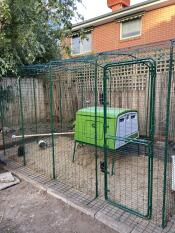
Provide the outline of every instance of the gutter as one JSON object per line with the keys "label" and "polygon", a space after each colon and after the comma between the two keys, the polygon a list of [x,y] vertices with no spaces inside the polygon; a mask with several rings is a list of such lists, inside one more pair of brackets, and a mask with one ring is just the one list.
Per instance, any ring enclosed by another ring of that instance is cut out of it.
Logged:
{"label": "gutter", "polygon": [[174,1],[174,0],[150,0],[143,3],[134,5],[129,7],[127,7],[119,11],[110,13],[88,20],[85,21],[75,25],[72,29],[72,32],[80,30],[86,28],[94,26],[98,26],[106,23],[114,21],[114,20],[140,12],[153,10],[159,8],[170,5],[175,4]]}

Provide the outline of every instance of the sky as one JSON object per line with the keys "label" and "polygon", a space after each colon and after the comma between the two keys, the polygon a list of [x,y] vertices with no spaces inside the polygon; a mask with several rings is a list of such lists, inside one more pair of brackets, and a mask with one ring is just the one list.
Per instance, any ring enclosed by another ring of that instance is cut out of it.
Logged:
{"label": "sky", "polygon": [[[78,5],[78,9],[79,13],[83,16],[85,20],[110,12],[112,11],[107,7],[107,0],[82,0],[83,5],[81,4]],[[134,4],[140,3],[146,0],[131,0],[131,2],[132,6]]]}

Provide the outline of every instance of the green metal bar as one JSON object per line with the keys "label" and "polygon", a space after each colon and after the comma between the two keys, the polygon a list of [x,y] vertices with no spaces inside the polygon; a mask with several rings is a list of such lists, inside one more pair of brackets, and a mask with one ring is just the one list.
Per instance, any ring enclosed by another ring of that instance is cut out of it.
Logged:
{"label": "green metal bar", "polygon": [[76,143],[78,142],[74,141],[74,146],[73,153],[72,160],[73,164],[75,160],[76,146]]}
{"label": "green metal bar", "polygon": [[150,68],[153,66],[154,66],[155,63],[153,59],[149,58],[144,58],[146,59],[141,59],[131,60],[119,62],[113,62],[105,64],[103,67],[106,69],[117,66],[131,65],[138,64],[143,64]]}
{"label": "green metal bar", "polygon": [[34,105],[35,120],[35,131],[37,135],[38,131],[38,127],[37,114],[37,108],[36,104],[37,106],[36,99],[36,91],[35,93],[36,85],[34,77],[33,80],[33,91]]}
{"label": "green metal bar", "polygon": [[[152,174],[151,181],[151,191],[150,189],[151,195],[151,199],[150,201],[152,206],[153,192],[153,177],[154,173],[153,175],[154,170],[153,166],[154,156],[154,144],[155,128],[155,108],[156,92],[156,84],[157,70],[157,66],[155,61],[154,63],[153,74],[154,78],[152,78],[154,83],[153,86],[153,104],[152,108],[153,106],[152,123],[152,138],[151,138],[153,145],[152,143],[151,151],[152,149],[151,154],[152,155],[151,162],[151,176]],[[150,218],[152,216],[152,212],[151,214]],[[151,209],[152,211],[152,208]]]}
{"label": "green metal bar", "polygon": [[[114,55],[112,56],[127,56],[136,60],[138,58],[130,53],[126,53],[112,52],[102,52],[104,53],[100,53],[94,56],[95,55],[91,56],[93,55],[86,56],[82,58],[75,58],[77,59],[73,58],[69,59],[59,60],[52,61],[52,64],[55,65],[66,63],[70,63],[70,62],[74,63],[78,62],[85,63],[94,64],[94,59],[98,60],[96,59],[101,58],[105,58],[105,57],[110,55],[110,56]],[[152,59],[150,58],[149,58],[150,60]]]}
{"label": "green metal bar", "polygon": [[110,101],[109,105],[111,108],[112,104],[112,93],[111,92],[112,88],[111,75],[111,70],[109,70],[110,78],[109,76],[110,86]]}
{"label": "green metal bar", "polygon": [[95,77],[94,75],[95,87],[94,89],[95,93],[95,169],[96,185],[96,199],[99,195],[98,190],[98,161],[97,146],[97,111],[98,99],[97,80],[97,62],[96,60],[95,67]]}
{"label": "green metal bar", "polygon": [[[95,57],[95,61],[99,59],[97,58],[103,59],[101,58],[108,56],[106,55],[119,56],[126,56],[130,57],[134,59],[137,59],[137,57],[129,53],[125,53],[111,52],[107,52],[103,53],[96,54],[98,55],[96,56],[91,56],[87,58],[76,58],[60,60],[56,60],[51,62],[52,64],[52,66],[62,65],[68,63],[74,63],[78,62],[80,63],[95,64],[94,59]],[[26,71],[36,70],[40,72],[44,72],[49,71],[49,64],[44,65],[38,64],[40,65],[26,66],[20,71]],[[150,58],[146,58],[149,59],[151,61],[153,61],[154,60]],[[98,64],[99,67],[102,67],[102,65]],[[75,69],[74,70],[79,70],[79,68]],[[73,70],[74,69],[67,69],[69,70]],[[65,69],[66,71],[66,68]]]}
{"label": "green metal bar", "polygon": [[83,100],[84,96],[83,93],[84,81],[82,76],[82,82],[81,95],[81,108],[85,107],[84,106],[84,98]]}
{"label": "green metal bar", "polygon": [[[151,81],[151,75],[149,72],[148,86],[148,91],[147,102],[148,104],[149,103],[150,97],[150,91],[151,85],[150,87]],[[149,109],[150,107],[147,103],[147,108],[146,121],[146,136],[148,136],[148,122],[149,118],[148,120],[149,114]]]}
{"label": "green metal bar", "polygon": [[54,137],[54,122],[53,107],[53,87],[52,72],[52,66],[50,65],[49,69],[49,73],[50,89],[50,102],[49,100],[50,104],[50,124],[51,132],[52,148],[52,161],[53,175],[53,179],[57,178],[56,177],[55,166],[55,152]]}
{"label": "green metal bar", "polygon": [[[22,146],[25,146],[24,135],[25,134],[24,131],[24,121],[23,106],[22,97],[21,84],[21,80],[19,76],[18,79],[19,92],[20,102],[20,122],[21,126],[22,142]],[[23,159],[23,163],[25,167],[26,165],[26,156],[24,152]]]}
{"label": "green metal bar", "polygon": [[103,96],[104,100],[103,98],[104,106],[103,104],[104,112],[104,123],[103,127],[104,135],[104,166],[105,170],[104,177],[104,193],[106,201],[108,198],[108,160],[107,155],[108,157],[107,142],[107,136],[106,138],[107,132],[107,80],[108,78],[107,73],[107,69],[105,66],[103,73],[104,71],[103,76]]}
{"label": "green metal bar", "polygon": [[3,101],[4,100],[0,101],[0,107],[1,119],[2,133],[3,146],[4,156],[6,155],[6,149],[5,140],[4,129],[3,131],[4,125],[4,112]]}
{"label": "green metal bar", "polygon": [[[151,165],[152,167],[152,146],[150,143],[150,146],[148,148],[148,214],[149,218],[151,218],[152,212],[152,192],[151,188],[152,180],[152,173],[151,175],[152,170]],[[150,68],[149,70],[151,75],[150,86],[149,84],[150,96],[150,101],[149,112],[150,116],[149,121],[149,136],[151,143],[152,141],[152,120],[154,112],[152,111],[153,109],[152,110],[153,98],[153,90],[152,85],[153,87],[152,77],[153,77]]]}
{"label": "green metal bar", "polygon": [[148,184],[147,195],[148,199],[147,206],[148,215],[148,219],[150,219],[152,215],[152,192],[151,188],[152,178],[151,180],[152,176],[151,174],[152,168],[151,170],[152,163],[152,159],[151,161],[152,155],[151,145],[150,147],[149,145],[148,150]]}
{"label": "green metal bar", "polygon": [[59,79],[58,81],[57,84],[58,82],[59,92],[59,98],[60,112],[59,110],[60,114],[60,119],[61,129],[61,133],[62,131],[63,126],[62,115],[62,93],[60,81]]}
{"label": "green metal bar", "polygon": [[116,156],[112,155],[112,173],[111,174],[112,176],[115,175],[114,169],[115,167],[115,157]]}
{"label": "green metal bar", "polygon": [[169,70],[168,86],[168,90],[166,104],[166,118],[165,141],[164,159],[164,172],[163,189],[163,197],[162,214],[162,226],[163,228],[166,227],[167,223],[166,214],[166,207],[167,189],[167,173],[168,155],[168,140],[169,132],[170,114],[170,107],[171,91],[171,87],[173,68],[173,57],[174,47],[174,43],[172,40],[170,48],[170,53]]}
{"label": "green metal bar", "polygon": [[149,132],[149,136],[151,143],[148,148],[149,149],[148,164],[148,205],[149,217],[147,218],[151,218],[152,216],[152,202],[153,184],[153,154],[154,148],[153,150],[154,142],[154,134],[155,128],[154,124],[155,112],[155,87],[156,81],[155,83],[156,75],[156,64],[153,64],[155,65],[151,67],[149,72],[150,72],[151,77],[150,84],[150,113]]}

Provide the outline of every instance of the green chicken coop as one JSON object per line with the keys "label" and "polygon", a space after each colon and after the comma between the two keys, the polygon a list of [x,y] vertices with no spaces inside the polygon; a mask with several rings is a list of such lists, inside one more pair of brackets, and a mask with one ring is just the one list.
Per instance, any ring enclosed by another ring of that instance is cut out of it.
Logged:
{"label": "green chicken coop", "polygon": [[[138,112],[135,110],[120,108],[107,108],[107,137],[109,136],[107,143],[109,149],[115,150],[128,143],[127,138],[138,138],[139,134],[138,123]],[[104,107],[96,107],[96,122],[95,119],[95,107],[87,107],[89,108],[84,108],[77,111],[76,115],[75,136],[75,142],[79,142],[85,144],[95,145],[95,140],[98,147],[103,147],[104,143]],[[96,131],[96,141],[95,139],[95,130]],[[95,126],[96,123],[96,128]]]}

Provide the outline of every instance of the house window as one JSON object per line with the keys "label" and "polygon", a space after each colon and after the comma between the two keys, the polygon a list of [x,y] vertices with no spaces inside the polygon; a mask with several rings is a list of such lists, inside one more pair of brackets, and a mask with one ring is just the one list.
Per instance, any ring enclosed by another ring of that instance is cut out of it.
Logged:
{"label": "house window", "polygon": [[138,19],[134,19],[127,21],[125,21],[121,23],[121,33],[120,38],[123,39],[130,38],[138,36],[142,35],[141,34],[141,18],[136,18]]}
{"label": "house window", "polygon": [[92,42],[91,39],[91,33],[89,33],[84,36],[86,37],[82,39],[78,36],[73,36],[72,38],[72,42],[71,46],[72,54],[76,55],[77,54],[81,54],[89,52],[91,52],[92,47],[91,49]]}

